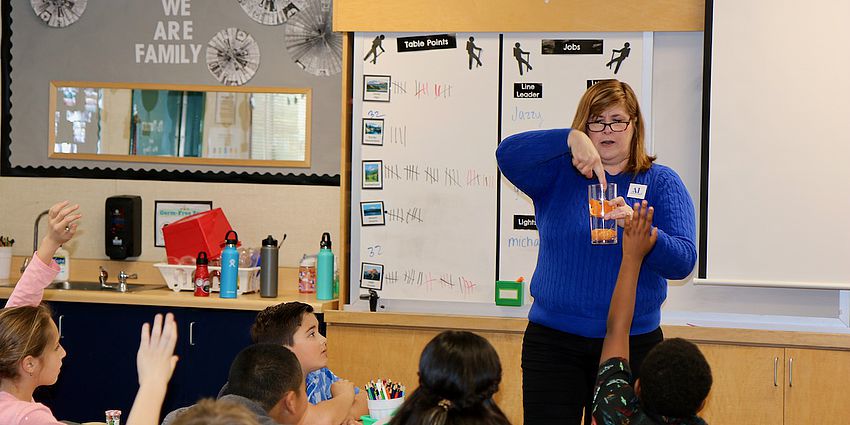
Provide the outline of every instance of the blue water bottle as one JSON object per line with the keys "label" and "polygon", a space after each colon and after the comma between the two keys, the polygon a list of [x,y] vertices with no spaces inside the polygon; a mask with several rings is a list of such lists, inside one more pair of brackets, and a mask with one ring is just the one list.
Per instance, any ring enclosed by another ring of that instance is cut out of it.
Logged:
{"label": "blue water bottle", "polygon": [[[225,246],[221,254],[220,292],[220,298],[237,298],[237,289],[239,258],[239,254],[237,250],[238,236],[235,231],[231,230],[225,234]],[[228,237],[232,232],[233,238]]]}
{"label": "blue water bottle", "polygon": [[318,254],[317,269],[317,300],[329,300],[333,299],[334,256],[331,249],[331,238],[329,232],[324,232],[320,244],[320,250]]}

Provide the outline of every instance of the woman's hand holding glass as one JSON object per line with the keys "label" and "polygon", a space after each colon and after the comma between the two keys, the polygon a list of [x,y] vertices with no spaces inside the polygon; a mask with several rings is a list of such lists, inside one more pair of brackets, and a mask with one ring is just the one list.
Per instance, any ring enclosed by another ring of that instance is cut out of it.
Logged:
{"label": "woman's hand holding glass", "polygon": [[617,224],[621,227],[624,227],[624,219],[632,217],[634,212],[633,208],[627,204],[622,196],[619,196],[609,201],[613,209],[605,212],[604,220],[617,220]]}

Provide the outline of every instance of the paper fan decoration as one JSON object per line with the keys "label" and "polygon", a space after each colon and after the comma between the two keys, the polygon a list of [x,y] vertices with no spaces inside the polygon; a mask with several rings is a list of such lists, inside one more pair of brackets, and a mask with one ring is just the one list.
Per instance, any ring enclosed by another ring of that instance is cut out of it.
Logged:
{"label": "paper fan decoration", "polygon": [[31,0],[31,6],[37,16],[50,27],[63,28],[75,23],[82,15],[86,8],[87,0]]}
{"label": "paper fan decoration", "polygon": [[218,81],[225,85],[238,86],[244,84],[252,78],[258,69],[260,61],[260,53],[258,44],[250,34],[237,28],[233,27],[219,31],[209,42],[206,51],[206,60],[208,69]]}
{"label": "paper fan decoration", "polygon": [[285,46],[294,62],[305,71],[311,74],[319,76],[328,76],[340,73],[342,69],[342,35],[332,31],[331,0],[306,0],[303,5],[303,9],[287,21],[284,25],[285,32],[284,37]]}
{"label": "paper fan decoration", "polygon": [[265,25],[280,25],[299,12],[303,5],[303,0],[292,1],[290,0],[237,0],[246,14],[255,21]]}

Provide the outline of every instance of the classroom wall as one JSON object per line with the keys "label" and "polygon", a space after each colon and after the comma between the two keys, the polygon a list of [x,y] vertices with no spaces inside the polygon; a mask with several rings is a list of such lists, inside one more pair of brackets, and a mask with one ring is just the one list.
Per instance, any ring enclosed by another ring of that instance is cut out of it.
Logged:
{"label": "classroom wall", "polygon": [[[104,204],[106,197],[125,194],[140,195],[143,203],[142,220],[143,254],[136,260],[157,262],[165,260],[165,249],[153,246],[153,234],[154,200],[212,200],[214,207],[222,207],[228,219],[246,246],[259,247],[262,239],[271,233],[278,241],[285,232],[288,236],[280,251],[279,266],[284,267],[297,267],[303,253],[317,253],[322,232],[328,231],[335,236],[339,233],[339,187],[149,181],[49,178],[0,177],[0,234],[13,236],[16,240],[13,255],[31,255],[33,225],[36,215],[57,201],[67,199],[80,204],[83,217],[76,237],[67,247],[73,258],[106,259],[104,240]],[[45,231],[47,220],[42,218],[41,236]]]}
{"label": "classroom wall", "polygon": [[[104,202],[109,195],[141,195],[143,204],[142,219],[143,254],[134,260],[156,262],[165,260],[165,248],[154,247],[153,231],[154,200],[210,200],[216,208],[221,207],[246,246],[258,246],[269,233],[279,240],[285,232],[288,236],[280,251],[279,266],[284,267],[297,267],[302,255],[317,253],[322,232],[331,232],[332,236],[338,237],[340,228],[339,187],[260,184],[244,184],[57,178],[32,178],[0,176],[0,234],[16,238],[13,255],[28,255],[32,253],[33,223],[39,213],[57,201],[67,199],[80,204],[84,215],[75,239],[67,246],[72,258],[106,259],[104,241]],[[315,104],[313,122],[320,122],[325,127],[338,124],[339,96],[327,96],[327,104]],[[325,140],[329,157],[319,161],[338,170],[338,150],[339,137]],[[336,88],[340,83],[339,76],[327,78],[328,85]],[[47,220],[43,218],[40,231],[43,236]],[[339,244],[334,244],[333,251],[338,255]],[[304,74],[297,82],[311,78]],[[327,115],[328,110],[337,112]],[[317,146],[314,139],[314,154]]]}
{"label": "classroom wall", "polygon": [[[684,32],[664,33],[655,33],[653,80],[654,149],[659,163],[673,166],[684,182],[695,201],[699,200],[702,97],[703,32]],[[693,276],[685,280],[671,283],[663,310],[665,315],[672,313],[722,313],[811,317],[838,317],[839,291],[815,290],[702,286],[693,284]]]}

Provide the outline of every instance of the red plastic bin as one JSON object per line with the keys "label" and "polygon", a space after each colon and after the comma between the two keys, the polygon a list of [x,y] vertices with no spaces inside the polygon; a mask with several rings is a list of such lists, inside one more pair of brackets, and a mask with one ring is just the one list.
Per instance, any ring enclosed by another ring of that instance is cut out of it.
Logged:
{"label": "red plastic bin", "polygon": [[[190,257],[192,264],[200,251],[206,251],[210,259],[219,258],[226,233],[232,229],[224,213],[221,208],[217,208],[185,217],[162,228],[166,248],[167,260],[169,264],[181,264],[181,258]],[[184,259],[182,263],[188,263]]]}

